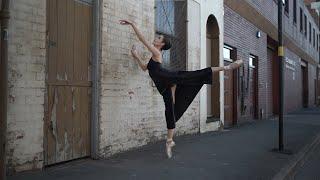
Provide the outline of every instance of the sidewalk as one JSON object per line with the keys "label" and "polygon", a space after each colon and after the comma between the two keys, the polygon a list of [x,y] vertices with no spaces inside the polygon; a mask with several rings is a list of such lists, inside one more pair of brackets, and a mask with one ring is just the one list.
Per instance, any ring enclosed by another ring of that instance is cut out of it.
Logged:
{"label": "sidewalk", "polygon": [[[120,154],[109,159],[96,161],[92,160],[83,160],[49,168],[41,172],[33,172],[23,173],[7,178],[10,180],[36,180],[40,179],[53,180],[70,180],[75,179],[80,180],[91,179],[89,180],[104,179],[112,180],[121,179],[137,179],[156,180],[181,179],[200,180],[204,179],[231,180],[271,179],[283,167],[289,162],[293,155],[287,155],[271,152],[272,148],[277,147],[278,140],[277,139],[278,127],[277,120],[263,120],[253,123],[247,124],[221,132],[214,132],[196,135],[179,137],[175,139],[177,145],[174,151],[174,157],[166,160],[164,152],[164,142],[160,142],[142,147],[138,150]],[[285,148],[290,150],[295,154],[313,139],[320,131],[320,109],[306,109],[301,111],[285,116]]]}
{"label": "sidewalk", "polygon": [[298,168],[293,176],[292,180],[313,180],[320,179],[320,173],[319,169],[320,161],[320,144],[318,144],[315,149],[313,149],[306,159],[302,167]]}

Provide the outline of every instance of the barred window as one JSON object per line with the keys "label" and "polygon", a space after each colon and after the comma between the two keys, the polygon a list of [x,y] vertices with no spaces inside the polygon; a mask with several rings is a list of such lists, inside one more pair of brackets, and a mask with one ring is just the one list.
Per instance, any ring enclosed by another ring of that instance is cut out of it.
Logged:
{"label": "barred window", "polygon": [[316,48],[318,52],[319,50],[319,34],[315,35],[317,36],[317,41],[316,46],[318,47]]}
{"label": "barred window", "polygon": [[287,0],[285,0],[285,9],[284,7],[285,11],[285,14],[288,15],[289,15],[289,1]]}
{"label": "barred window", "polygon": [[296,24],[297,22],[297,0],[294,0],[293,3],[293,23]]}
{"label": "barred window", "polygon": [[311,35],[312,30],[311,27],[311,23],[309,21],[309,41],[311,44],[312,37],[312,33]]}
{"label": "barred window", "polygon": [[315,29],[313,27],[313,47],[315,47]]}
{"label": "barred window", "polygon": [[301,7],[300,10],[300,32],[303,32],[303,11]]}
{"label": "barred window", "polygon": [[307,20],[308,22],[307,17],[308,16],[304,15],[304,21],[305,29],[304,30],[305,36],[307,39]]}
{"label": "barred window", "polygon": [[155,0],[155,26],[156,34],[162,34],[170,38],[172,45],[170,50],[163,51],[163,66],[171,70],[186,70],[186,13],[187,9],[186,0],[177,1],[173,0]]}

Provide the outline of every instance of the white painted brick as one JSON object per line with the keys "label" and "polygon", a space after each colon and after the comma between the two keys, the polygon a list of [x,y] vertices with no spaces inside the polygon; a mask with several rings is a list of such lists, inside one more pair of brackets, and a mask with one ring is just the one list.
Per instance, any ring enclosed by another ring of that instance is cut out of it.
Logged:
{"label": "white painted brick", "polygon": [[45,87],[45,78],[46,51],[45,47],[46,27],[46,1],[32,0],[16,0],[12,2],[10,7],[11,17],[9,24],[9,48],[8,52],[9,60],[9,75],[8,124],[8,144],[7,159],[9,163],[8,168],[15,171],[30,170],[34,168],[41,168],[43,165],[43,127]]}
{"label": "white painted brick", "polygon": [[[133,31],[129,26],[121,26],[117,23],[119,19],[130,19],[137,23],[139,27],[146,36],[147,40],[151,42],[154,36],[154,1],[144,0],[139,1],[131,0],[120,1],[112,0],[104,0],[102,27],[102,53],[101,68],[102,74],[101,81],[102,85],[101,87],[100,128],[101,132],[99,146],[101,156],[106,156],[135,147],[140,146],[157,139],[164,139],[166,132],[166,126],[164,112],[164,105],[162,97],[152,85],[151,80],[147,72],[143,72],[133,60],[130,54],[130,49],[133,44],[140,44]],[[199,101],[192,103],[190,110],[186,113],[188,118],[182,118],[177,130],[180,134],[197,132],[199,124]],[[198,122],[195,125],[192,121]],[[138,11],[140,9],[145,11]]]}

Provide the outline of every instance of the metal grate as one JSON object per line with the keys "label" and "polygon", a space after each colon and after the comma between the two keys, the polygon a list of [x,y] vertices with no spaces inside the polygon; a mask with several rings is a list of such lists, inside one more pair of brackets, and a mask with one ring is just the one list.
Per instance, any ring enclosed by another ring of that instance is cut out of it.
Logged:
{"label": "metal grate", "polygon": [[186,32],[187,4],[186,0],[155,0],[155,28],[157,34],[163,34],[170,37],[172,44],[172,48],[169,50],[163,52],[163,66],[171,70],[186,70]]}

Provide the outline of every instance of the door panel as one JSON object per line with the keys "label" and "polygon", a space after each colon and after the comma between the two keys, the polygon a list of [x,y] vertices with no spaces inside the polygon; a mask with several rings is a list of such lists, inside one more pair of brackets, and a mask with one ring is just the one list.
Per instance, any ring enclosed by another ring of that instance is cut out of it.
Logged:
{"label": "door panel", "polygon": [[279,76],[279,70],[280,66],[279,62],[275,56],[276,56],[274,53],[274,57],[272,63],[272,75],[273,81],[272,85],[273,93],[273,111],[274,115],[278,115],[279,113]]}
{"label": "door panel", "polygon": [[[233,111],[234,113],[233,107],[234,109],[233,104],[234,103],[233,98],[234,94],[233,93],[233,71],[225,71],[224,74],[224,105],[225,123],[228,127],[229,126],[233,124]],[[225,65],[229,64],[225,62]]]}
{"label": "door panel", "polygon": [[253,65],[252,67],[249,67],[249,75],[250,79],[249,80],[250,86],[249,91],[250,89],[250,96],[249,100],[250,106],[250,114],[252,119],[258,119],[258,75],[257,68],[258,70],[257,63],[257,59],[256,57],[252,57]]}
{"label": "door panel", "polygon": [[90,110],[91,98],[90,59],[90,54],[92,6],[90,4],[72,0],[48,0],[48,48],[48,64],[47,93],[48,97],[47,108],[48,115],[46,119],[45,131],[46,135],[46,150],[45,163],[47,165],[88,156],[90,155]]}
{"label": "door panel", "polygon": [[302,71],[302,79],[301,77],[302,81],[302,101],[303,107],[307,108],[308,106],[309,101],[308,100],[308,76],[307,65],[306,67],[302,66],[301,65]]}
{"label": "door panel", "polygon": [[272,73],[273,73],[272,68],[273,61],[277,60],[275,58],[274,60],[275,52],[273,49],[267,48],[267,64],[268,62],[266,69],[267,67],[267,72],[268,76],[266,80],[266,108],[265,112],[267,116],[272,114],[273,112],[273,92]]}

